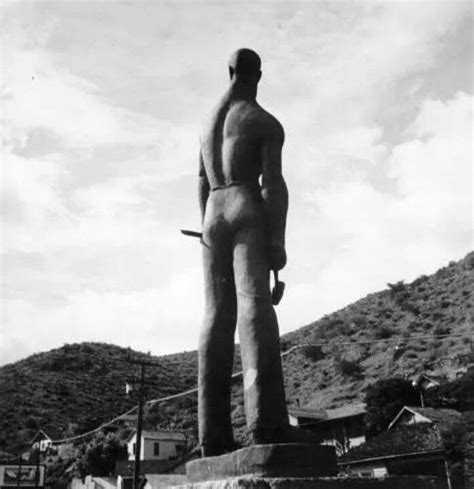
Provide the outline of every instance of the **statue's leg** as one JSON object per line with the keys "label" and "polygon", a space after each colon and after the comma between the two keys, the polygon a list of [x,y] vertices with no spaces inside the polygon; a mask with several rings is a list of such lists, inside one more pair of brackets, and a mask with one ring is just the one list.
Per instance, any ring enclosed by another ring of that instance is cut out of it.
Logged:
{"label": "statue's leg", "polygon": [[263,429],[268,431],[288,426],[288,416],[285,399],[280,351],[279,334],[276,316],[271,300],[269,281],[269,272],[263,233],[260,227],[250,227],[239,230],[234,237],[234,266],[235,284],[237,291],[237,320],[244,373],[245,404],[247,424],[251,431]]}
{"label": "statue's leg", "polygon": [[236,300],[232,261],[232,243],[229,237],[221,236],[207,239],[203,249],[204,274],[205,286],[205,316],[200,333],[199,346],[199,388],[198,403],[199,437],[203,456],[218,455],[234,448],[230,412],[231,380],[234,352],[234,337],[236,325]]}

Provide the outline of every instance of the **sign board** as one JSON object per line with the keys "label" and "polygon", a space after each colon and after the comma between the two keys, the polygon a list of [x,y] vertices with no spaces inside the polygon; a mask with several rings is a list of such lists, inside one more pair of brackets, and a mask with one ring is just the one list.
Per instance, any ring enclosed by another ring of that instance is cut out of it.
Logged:
{"label": "sign board", "polygon": [[36,465],[21,465],[21,472],[19,472],[20,468],[18,465],[13,465],[0,465],[0,488],[18,487],[19,484],[22,487],[43,487],[44,483],[44,466],[40,465],[38,468]]}

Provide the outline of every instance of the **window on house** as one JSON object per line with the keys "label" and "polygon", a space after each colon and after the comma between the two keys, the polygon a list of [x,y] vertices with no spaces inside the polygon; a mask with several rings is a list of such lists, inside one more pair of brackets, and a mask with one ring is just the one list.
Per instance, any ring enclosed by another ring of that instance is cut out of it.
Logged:
{"label": "window on house", "polygon": [[177,454],[181,454],[184,453],[185,448],[184,444],[176,444],[175,449]]}
{"label": "window on house", "polygon": [[154,455],[157,456],[160,454],[160,446],[159,442],[155,442],[154,445]]}

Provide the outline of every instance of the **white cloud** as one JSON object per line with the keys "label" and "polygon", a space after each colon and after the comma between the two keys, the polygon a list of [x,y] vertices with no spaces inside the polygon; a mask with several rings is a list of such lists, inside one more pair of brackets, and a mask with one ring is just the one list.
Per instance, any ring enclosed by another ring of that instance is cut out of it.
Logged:
{"label": "white cloud", "polygon": [[[322,253],[332,257],[321,267],[310,271],[310,285],[303,283],[302,287],[311,290],[325,306],[324,312],[329,312],[336,302],[340,306],[371,291],[383,288],[388,281],[414,278],[423,273],[429,273],[456,257],[460,257],[472,249],[472,149],[469,135],[472,129],[472,116],[465,117],[471,110],[473,99],[465,94],[459,94],[454,98],[443,103],[427,99],[416,119],[414,138],[395,147],[390,155],[388,163],[398,191],[395,195],[382,192],[363,179],[355,180],[320,189],[309,195],[310,202],[315,206],[318,229],[314,231],[314,254]],[[434,116],[449,123],[447,130],[438,123],[434,125],[432,121]],[[329,254],[326,246],[333,247],[340,243],[337,253]],[[331,236],[331,242],[318,239],[318,233]],[[298,297],[288,307],[292,312],[297,310]]]}
{"label": "white cloud", "polygon": [[88,148],[98,144],[114,144],[118,142],[132,144],[151,144],[155,139],[160,126],[152,118],[137,114],[115,106],[108,101],[98,88],[89,82],[69,73],[55,64],[53,59],[38,49],[24,49],[12,44],[5,47],[5,65],[2,95],[4,99],[2,107],[9,137],[23,139],[28,130],[40,127],[51,131],[64,139],[63,143],[69,147],[74,146]]}
{"label": "white cloud", "polygon": [[32,351],[50,349],[52,337],[55,345],[92,340],[107,342],[159,354],[186,349],[191,350],[196,348],[198,331],[202,318],[196,311],[203,311],[202,289],[199,285],[202,280],[199,268],[182,269],[167,284],[160,288],[137,291],[113,292],[102,292],[86,289],[70,294],[65,301],[52,307],[47,307],[19,299],[12,300],[4,307],[2,339],[0,343],[0,356],[2,363],[12,361]]}

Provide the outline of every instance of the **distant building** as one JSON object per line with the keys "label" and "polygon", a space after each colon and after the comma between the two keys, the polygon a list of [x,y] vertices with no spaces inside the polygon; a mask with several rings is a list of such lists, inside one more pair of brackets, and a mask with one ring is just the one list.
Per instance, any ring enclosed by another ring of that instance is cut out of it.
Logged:
{"label": "distant building", "polygon": [[404,406],[392,422],[387,430],[363,444],[354,448],[340,457],[338,463],[341,471],[347,474],[365,477],[384,477],[388,475],[407,475],[412,474],[436,476],[445,481],[446,488],[463,486],[454,484],[455,478],[451,473],[446,447],[442,435],[447,432],[461,420],[461,415],[458,411],[450,409],[420,408]]}
{"label": "distant building", "polygon": [[461,413],[456,410],[452,409],[425,408],[404,406],[389,425],[388,430],[392,429],[398,426],[410,425],[418,423],[428,423],[441,426],[451,425],[461,420]]}
{"label": "distant building", "polygon": [[[155,474],[166,475],[182,475],[186,474],[186,466],[187,462],[200,457],[200,450],[196,447],[188,451],[178,458],[164,459],[152,459],[142,460],[140,464],[140,472],[141,476]],[[133,477],[134,471],[134,460],[121,460],[116,462],[115,475],[123,479],[124,488],[127,489],[129,484]]]}
{"label": "distant building", "polygon": [[319,435],[322,444],[334,446],[338,455],[346,452],[351,448],[359,445],[365,442],[365,428],[364,419],[366,411],[366,406],[363,402],[354,404],[334,409],[319,409],[308,406],[300,408],[289,408],[289,414],[290,424],[299,427],[313,431]]}
{"label": "distant building", "polygon": [[[156,431],[142,431],[140,460],[166,460],[175,459],[182,456],[186,451],[186,438],[185,434],[178,432]],[[128,440],[127,444],[129,456],[129,460],[134,460],[135,456],[136,442],[136,432],[134,432]]]}
{"label": "distant building", "polygon": [[32,450],[38,450],[41,452],[45,452],[48,448],[52,446],[53,439],[44,431],[40,429],[36,433],[31,440],[30,445]]}
{"label": "distant building", "polygon": [[421,374],[413,379],[412,383],[415,387],[425,391],[440,385],[444,379],[440,377],[429,376],[425,374]]}

